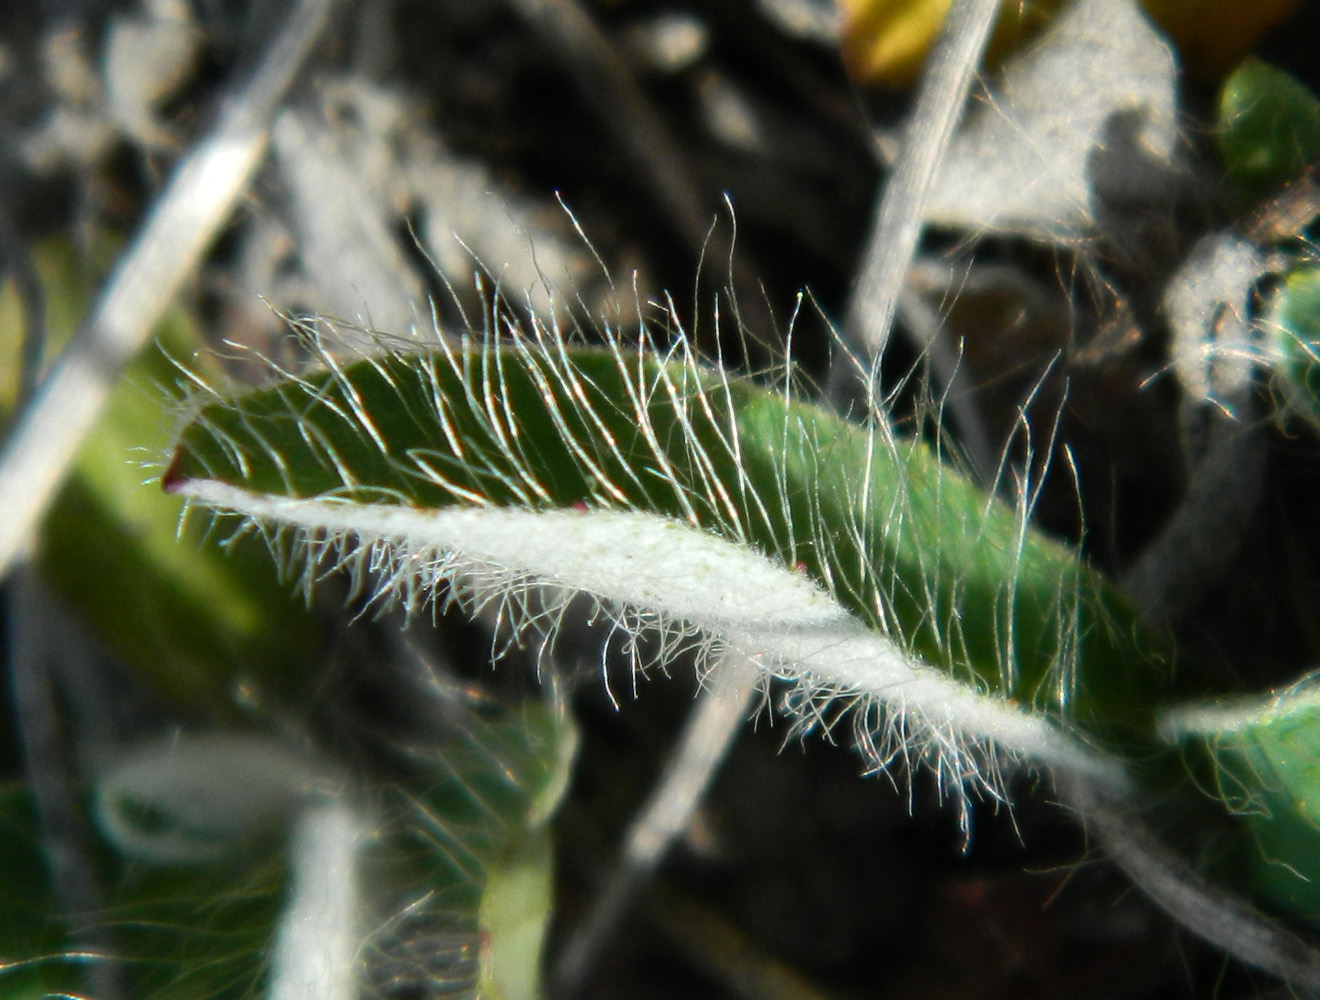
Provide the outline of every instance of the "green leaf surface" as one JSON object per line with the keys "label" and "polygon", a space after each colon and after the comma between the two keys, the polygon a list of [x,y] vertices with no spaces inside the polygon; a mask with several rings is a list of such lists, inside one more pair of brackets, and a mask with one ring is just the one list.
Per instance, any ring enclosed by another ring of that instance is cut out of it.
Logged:
{"label": "green leaf surface", "polygon": [[48,864],[38,839],[34,803],[28,790],[14,783],[0,787],[0,1000],[30,1000],[78,988],[80,980],[77,969],[64,959],[68,945],[48,879]]}
{"label": "green leaf surface", "polygon": [[1274,295],[1265,327],[1271,339],[1273,352],[1278,359],[1275,372],[1288,413],[1298,415],[1320,429],[1320,268],[1300,267],[1288,274],[1282,286]]}
{"label": "green leaf surface", "polygon": [[1218,114],[1218,143],[1227,173],[1247,204],[1263,198],[1297,176],[1309,164],[1320,158],[1320,100],[1302,83],[1284,71],[1251,56],[1228,78],[1221,93]]}
{"label": "green leaf surface", "polygon": [[991,499],[927,445],[849,423],[818,407],[684,358],[606,349],[523,344],[506,347],[395,354],[347,363],[231,399],[204,402],[183,431],[165,483],[175,490],[196,479],[219,482],[261,495],[394,505],[406,510],[510,506],[532,511],[642,510],[752,548],[790,571],[806,574],[860,620],[972,686],[1109,732],[1142,733],[1169,674],[1158,643],[1142,633],[1122,600],[1069,549],[1026,527],[1022,511]]}
{"label": "green leaf surface", "polygon": [[1320,922],[1320,682],[1311,677],[1278,696],[1200,710],[1185,710],[1172,714],[1164,724],[1170,734],[1206,748],[1213,764],[1213,783],[1210,790],[1246,828],[1247,884],[1263,905],[1310,922]]}

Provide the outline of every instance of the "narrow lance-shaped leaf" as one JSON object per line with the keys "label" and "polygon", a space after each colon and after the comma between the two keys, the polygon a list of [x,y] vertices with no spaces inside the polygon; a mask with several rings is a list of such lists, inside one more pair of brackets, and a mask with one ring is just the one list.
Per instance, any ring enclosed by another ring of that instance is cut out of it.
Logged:
{"label": "narrow lance-shaped leaf", "polygon": [[269,527],[292,526],[311,581],[327,556],[375,573],[379,593],[413,604],[430,599],[443,581],[475,600],[519,600],[533,583],[594,596],[628,628],[657,626],[675,636],[704,636],[798,685],[788,700],[802,710],[803,726],[834,719],[836,700],[859,709],[853,720],[877,767],[896,755],[925,757],[952,790],[971,777],[998,792],[983,745],[1119,780],[1117,762],[1064,733],[1075,725],[1112,747],[1142,739],[1166,667],[1119,597],[1070,550],[1027,527],[1025,510],[991,500],[921,442],[893,437],[881,423],[861,428],[815,406],[695,361],[683,340],[672,350],[570,347],[537,326],[533,334],[500,346],[466,346],[337,362],[327,353],[320,372],[200,405],[184,430],[164,481],[166,488]]}

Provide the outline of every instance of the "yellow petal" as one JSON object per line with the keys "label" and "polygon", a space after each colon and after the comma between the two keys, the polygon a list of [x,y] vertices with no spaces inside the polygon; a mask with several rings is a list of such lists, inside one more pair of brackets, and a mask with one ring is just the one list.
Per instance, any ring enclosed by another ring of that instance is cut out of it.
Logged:
{"label": "yellow petal", "polygon": [[[907,87],[915,80],[949,10],[952,0],[836,0],[843,22],[841,45],[845,63],[854,80],[867,85]],[[1177,44],[1188,75],[1200,80],[1216,80],[1234,67],[1270,29],[1282,22],[1299,3],[1294,0],[1143,0],[1143,6],[1154,22]],[[1061,4],[1063,0],[1003,0],[1001,13],[987,53],[987,65],[992,66],[1032,36]]]}

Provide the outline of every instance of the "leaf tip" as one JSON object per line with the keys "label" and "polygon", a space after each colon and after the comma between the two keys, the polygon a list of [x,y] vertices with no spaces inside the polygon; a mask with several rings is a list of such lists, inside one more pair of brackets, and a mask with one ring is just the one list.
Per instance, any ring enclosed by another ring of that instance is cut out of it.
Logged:
{"label": "leaf tip", "polygon": [[161,478],[161,487],[167,494],[178,494],[192,478],[184,469],[184,455],[182,449],[177,449],[174,454],[169,464]]}

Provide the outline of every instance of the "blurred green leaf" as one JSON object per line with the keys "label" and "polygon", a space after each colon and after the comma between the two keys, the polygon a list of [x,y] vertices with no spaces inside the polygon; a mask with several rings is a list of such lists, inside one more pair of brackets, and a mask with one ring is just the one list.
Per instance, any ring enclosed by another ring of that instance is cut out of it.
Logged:
{"label": "blurred green leaf", "polygon": [[1320,268],[1300,267],[1287,275],[1282,285],[1275,293],[1271,302],[1265,328],[1272,342],[1272,352],[1276,357],[1275,373],[1289,414],[1298,415],[1320,430]]}
{"label": "blurred green leaf", "polygon": [[[144,449],[163,447],[176,417],[170,399],[179,375],[169,357],[204,366],[199,335],[185,313],[176,307],[157,329],[157,341],[128,367],[95,428],[82,445],[70,475],[41,526],[37,563],[62,598],[103,643],[158,695],[183,712],[219,719],[232,714],[237,684],[252,683],[258,693],[291,696],[318,663],[322,637],[318,623],[277,577],[263,545],[250,539],[223,548],[198,522],[179,528],[183,504],[152,485],[160,453]],[[66,243],[48,243],[35,253],[48,303],[48,334],[55,345],[71,336],[95,289],[96,271]],[[10,285],[0,299],[0,372],[16,372],[21,330],[15,292]],[[0,412],[13,405],[16,382],[0,386]]]}
{"label": "blurred green leaf", "polygon": [[1271,194],[1320,157],[1320,100],[1303,84],[1284,71],[1253,57],[1246,59],[1226,81],[1220,96],[1218,116],[1218,144],[1228,175],[1247,204]]}
{"label": "blurred green leaf", "polygon": [[77,968],[64,957],[67,951],[65,933],[49,882],[49,866],[39,841],[33,799],[27,789],[14,783],[0,787],[0,1000],[31,1000],[79,988],[80,980]]}
{"label": "blurred green leaf", "polygon": [[1209,708],[1183,710],[1171,715],[1173,734],[1207,750],[1212,766],[1211,792],[1242,823],[1247,834],[1243,841],[1247,856],[1246,886],[1262,904],[1296,918],[1320,922],[1320,681],[1310,677],[1277,696]]}
{"label": "blurred green leaf", "polygon": [[[557,795],[572,757],[576,731],[561,708],[534,701],[508,707],[484,700],[479,709],[468,710],[451,735],[416,751],[421,762],[414,776],[369,796],[374,833],[359,862],[363,952],[377,955],[385,968],[411,968],[427,982],[448,982],[462,995],[473,995],[483,968],[496,968],[505,1000],[535,995],[540,944],[551,910],[547,795]],[[157,1000],[238,1000],[265,994],[268,956],[287,896],[287,864],[281,835],[263,825],[214,858],[184,863],[121,857],[112,843],[98,850],[106,905],[96,917],[123,963],[129,997]],[[69,950],[49,885],[29,792],[13,786],[0,794],[0,969],[1,1000],[77,990],[81,961]],[[224,774],[223,760],[207,773]],[[228,739],[242,748],[242,736]]]}

